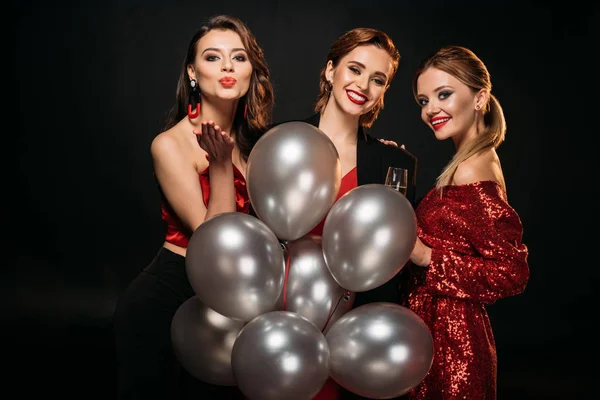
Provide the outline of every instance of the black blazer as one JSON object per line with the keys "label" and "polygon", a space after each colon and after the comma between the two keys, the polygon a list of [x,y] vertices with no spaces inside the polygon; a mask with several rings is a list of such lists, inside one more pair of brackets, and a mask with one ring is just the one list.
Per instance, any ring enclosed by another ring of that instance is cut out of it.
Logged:
{"label": "black blazer", "polygon": [[[363,128],[359,127],[357,143],[357,182],[359,186],[373,183],[384,184],[388,167],[393,166],[407,169],[409,178],[406,196],[415,209],[416,176],[417,172],[417,158],[409,152],[399,147],[384,144],[365,132]],[[356,293],[354,307],[373,302],[385,302],[400,303],[400,296],[401,272],[386,283],[372,290]],[[302,121],[318,127],[321,115],[317,113]],[[266,131],[285,122],[299,121],[291,120],[273,124]],[[254,210],[250,206],[250,214],[256,216]]]}
{"label": "black blazer", "polygon": [[[407,169],[409,180],[406,197],[415,208],[417,162],[417,158],[409,152],[399,147],[384,144],[370,135],[364,132],[363,128],[359,126],[357,146],[357,178],[359,186],[373,183],[384,184],[388,167],[393,166]],[[317,127],[320,121],[320,114],[316,113],[303,121]]]}
{"label": "black blazer", "polygon": [[[363,128],[359,127],[357,146],[357,182],[359,186],[374,183],[384,184],[388,167],[393,166],[407,169],[409,178],[406,197],[414,207],[416,207],[415,198],[417,166],[417,158],[409,152],[399,147],[384,144],[365,132]],[[356,293],[355,301],[353,308],[372,302],[389,302],[398,304],[400,300],[400,287],[402,271],[383,285],[369,291]],[[341,399],[362,399],[364,398],[342,388]],[[317,113],[302,121],[318,127],[321,115]],[[276,126],[284,122],[269,125],[267,131]],[[255,216],[254,210],[250,206],[250,213]],[[290,122],[299,120],[284,121]]]}
{"label": "black blazer", "polygon": [[[393,166],[407,169],[409,178],[406,197],[416,209],[415,197],[417,166],[417,158],[409,152],[399,147],[384,144],[365,132],[363,128],[359,127],[357,146],[357,182],[359,186],[372,183],[384,184],[388,167]],[[369,291],[356,293],[354,307],[374,302],[389,302],[397,304],[400,302],[404,268],[400,273],[384,284]],[[341,399],[367,399],[342,388],[341,393]],[[320,121],[320,114],[315,114],[303,121],[317,127]]]}
{"label": "black blazer", "polygon": [[[358,132],[357,151],[357,182],[359,186],[373,183],[384,184],[388,167],[393,166],[408,169],[409,183],[407,189],[407,198],[415,208],[415,200],[417,165],[417,158],[409,152],[399,147],[384,144],[367,133],[360,127]],[[383,285],[368,291],[356,293],[354,308],[364,304],[375,302],[391,302],[396,304],[400,302],[401,278],[403,270]],[[317,113],[302,121],[318,127],[320,120],[320,114]]]}

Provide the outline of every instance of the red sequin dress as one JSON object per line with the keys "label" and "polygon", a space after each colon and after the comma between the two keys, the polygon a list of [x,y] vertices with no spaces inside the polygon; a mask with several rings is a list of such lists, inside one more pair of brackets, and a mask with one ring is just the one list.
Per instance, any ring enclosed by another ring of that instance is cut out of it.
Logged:
{"label": "red sequin dress", "polygon": [[407,396],[411,399],[496,399],[496,372],[497,364],[495,343],[485,305],[494,303],[498,299],[519,294],[524,290],[529,278],[529,270],[527,261],[528,249],[522,242],[523,229],[519,216],[507,202],[506,194],[498,183],[491,181],[481,181],[470,184],[443,187],[442,194],[435,187],[422,200],[416,210],[419,225],[418,235],[424,244],[432,248],[431,263],[427,268],[411,265],[410,270],[413,274],[407,306],[422,318],[430,329],[434,342],[434,358],[432,367],[422,383]]}

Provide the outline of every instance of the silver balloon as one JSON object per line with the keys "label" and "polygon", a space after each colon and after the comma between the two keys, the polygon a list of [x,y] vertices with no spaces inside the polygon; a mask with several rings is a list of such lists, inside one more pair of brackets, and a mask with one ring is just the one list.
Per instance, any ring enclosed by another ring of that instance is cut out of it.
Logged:
{"label": "silver balloon", "polygon": [[320,330],[324,329],[332,313],[343,299],[346,291],[337,284],[326,266],[319,237],[305,236],[299,239],[287,243],[286,245],[290,261],[287,276],[287,284],[284,284],[285,290],[279,298],[277,309],[294,312],[306,318],[317,326]]}
{"label": "silver balloon", "polygon": [[250,215],[237,212],[230,212],[217,215],[202,223],[191,236],[186,255],[186,270],[191,285],[199,299],[210,308],[227,317],[248,321],[261,314],[275,309],[276,303],[283,286],[285,267],[283,255],[279,242],[273,232],[260,220]]}
{"label": "silver balloon", "polygon": [[329,375],[329,347],[323,334],[308,320],[295,313],[282,311],[275,311],[261,315],[248,323],[241,331],[233,346],[232,357],[233,373],[239,388],[248,399],[255,400],[278,400],[282,399],[299,400],[308,400],[313,398],[324,385]]}
{"label": "silver balloon", "polygon": [[217,385],[236,386],[231,364],[231,354],[236,338],[244,326],[244,322],[226,317],[207,307],[194,295],[180,306],[173,317],[171,325],[171,337],[175,356],[182,366],[193,376],[202,381]]}
{"label": "silver balloon", "polygon": [[329,270],[340,286],[351,291],[360,292],[376,288],[389,280],[401,270],[409,259],[417,239],[417,224],[415,212],[409,201],[399,192],[380,184],[367,184],[353,189],[340,198],[332,207],[325,221],[323,232],[323,254]]}
{"label": "silver balloon", "polygon": [[247,186],[251,203],[258,217],[268,225],[278,238],[285,240],[295,240],[305,235],[323,219],[335,201],[341,182],[341,166],[338,153],[333,143],[326,134],[308,123],[295,121],[281,124],[271,129],[260,138],[250,153],[247,168]]}
{"label": "silver balloon", "polygon": [[370,303],[353,309],[340,318],[331,328],[326,336],[331,351],[331,377],[346,389],[361,396],[376,399],[387,399],[403,395],[418,385],[428,373],[433,361],[433,339],[427,326],[413,311],[399,305],[390,303]]}

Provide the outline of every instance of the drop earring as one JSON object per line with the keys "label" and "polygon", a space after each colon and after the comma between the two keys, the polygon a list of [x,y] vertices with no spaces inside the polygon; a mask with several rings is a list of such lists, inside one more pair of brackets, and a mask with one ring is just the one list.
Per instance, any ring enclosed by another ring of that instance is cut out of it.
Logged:
{"label": "drop earring", "polygon": [[200,97],[197,83],[195,79],[190,80],[191,91],[189,95],[188,104],[188,111],[187,113],[189,118],[192,119],[199,117],[201,107],[200,102]]}

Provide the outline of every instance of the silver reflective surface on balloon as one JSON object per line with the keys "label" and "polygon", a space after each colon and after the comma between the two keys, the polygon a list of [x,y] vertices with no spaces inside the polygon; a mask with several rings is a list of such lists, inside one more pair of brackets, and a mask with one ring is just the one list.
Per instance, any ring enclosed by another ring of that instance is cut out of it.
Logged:
{"label": "silver reflective surface on balloon", "polygon": [[[339,303],[343,305],[338,313],[347,305],[348,301],[343,301],[345,289],[341,288],[333,278],[326,265],[323,256],[320,237],[305,236],[294,241],[288,242],[286,246],[290,260],[285,297],[285,311],[295,312],[313,322],[320,330],[324,329],[330,315],[337,307]],[[283,292],[278,301],[277,310],[283,310]]]}
{"label": "silver reflective surface on balloon", "polygon": [[433,339],[427,326],[414,312],[397,304],[387,303],[370,303],[351,310],[339,319],[331,328],[326,336],[330,347],[331,361],[331,375],[339,384],[352,392],[368,398],[385,399],[403,395],[418,385],[424,378],[431,367],[433,359]]}
{"label": "silver reflective surface on balloon", "polygon": [[244,322],[226,317],[209,308],[194,296],[183,303],[176,312],[171,322],[171,336],[174,353],[181,365],[193,376],[202,381],[217,385],[236,386],[231,364],[231,357],[233,346],[237,336],[244,326]]}
{"label": "silver reflective surface on balloon", "polygon": [[250,201],[259,218],[271,228],[278,238],[285,240],[295,240],[305,235],[324,218],[334,202],[341,184],[341,166],[336,148],[328,136],[317,128],[307,123],[295,121],[281,124],[271,129],[260,138],[250,154],[247,167],[247,184]]}
{"label": "silver reflective surface on balloon", "polygon": [[232,353],[232,362],[233,372],[238,386],[245,396],[253,400],[278,400],[282,399],[299,400],[307,400],[313,398],[323,386],[329,375],[329,349],[325,337],[312,323],[295,313],[282,311],[274,311],[262,315],[249,322],[242,330],[235,342]]}
{"label": "silver reflective surface on balloon", "polygon": [[375,288],[385,283],[400,271],[409,259],[417,238],[417,225],[416,216],[410,202],[399,192],[380,184],[368,184],[353,189],[340,198],[329,211],[323,228],[323,252],[328,267],[332,275],[341,286],[351,291],[360,292]]}
{"label": "silver reflective surface on balloon", "polygon": [[248,321],[257,316],[274,309],[283,285],[285,269],[284,259],[279,242],[273,232],[260,220],[247,214],[236,212],[220,214],[206,221],[198,227],[190,239],[186,256],[186,270],[191,285],[199,299],[210,308],[227,317]]}

